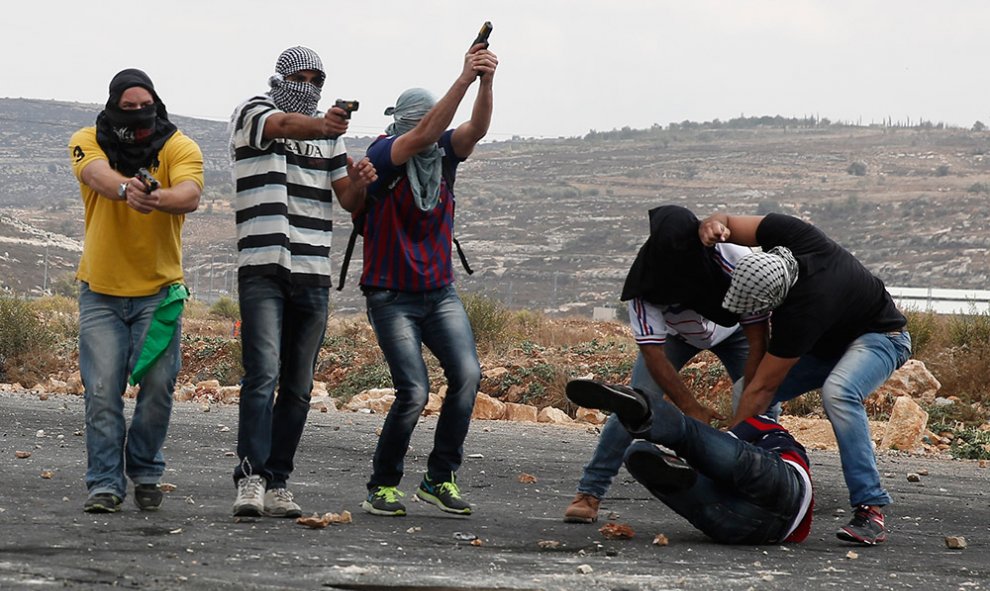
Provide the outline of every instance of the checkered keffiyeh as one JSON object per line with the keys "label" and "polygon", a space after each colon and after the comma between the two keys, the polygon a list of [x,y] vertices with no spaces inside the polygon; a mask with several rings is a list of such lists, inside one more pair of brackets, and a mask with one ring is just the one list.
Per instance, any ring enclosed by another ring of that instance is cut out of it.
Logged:
{"label": "checkered keffiyeh", "polygon": [[311,116],[316,114],[319,101],[321,97],[321,87],[308,83],[287,81],[285,77],[304,70],[319,71],[321,78],[325,77],[322,61],[316,52],[306,47],[297,46],[284,50],[277,60],[275,67],[276,73],[269,78],[270,93],[277,107],[284,112],[302,113]]}
{"label": "checkered keffiyeh", "polygon": [[798,263],[790,250],[785,247],[776,247],[768,251],[750,254],[740,260],[732,274],[731,283],[722,304],[725,309],[738,314],[764,312],[779,307],[798,278]]}

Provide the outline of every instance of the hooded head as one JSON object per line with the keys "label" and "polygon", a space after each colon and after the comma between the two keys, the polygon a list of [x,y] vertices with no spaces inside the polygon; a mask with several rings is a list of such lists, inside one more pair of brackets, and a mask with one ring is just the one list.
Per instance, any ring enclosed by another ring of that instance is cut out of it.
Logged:
{"label": "hooded head", "polygon": [[750,254],[741,259],[733,272],[730,286],[723,301],[723,307],[733,312],[743,314],[764,312],[777,308],[785,299],[798,277],[798,263],[790,250],[785,247],[776,247],[768,251]]}
{"label": "hooded head", "polygon": [[653,304],[666,305],[678,303],[687,306],[723,326],[730,326],[738,322],[738,316],[723,309],[721,303],[729,284],[729,276],[716,260],[714,248],[703,246],[698,234],[699,221],[693,212],[679,205],[663,205],[649,211],[650,235],[641,248],[626,277],[621,296],[622,301],[641,298]]}
{"label": "hooded head", "polygon": [[[326,76],[321,59],[316,52],[306,47],[296,46],[287,49],[280,54],[275,65],[275,74],[269,78],[270,94],[277,107],[284,112],[300,113],[311,116],[316,114],[323,84]],[[312,72],[313,76],[298,76],[302,72]],[[307,81],[294,78],[308,78]]]}
{"label": "hooded head", "polygon": [[[104,109],[97,118],[97,141],[106,154],[112,167],[127,176],[132,176],[140,167],[157,167],[157,155],[161,148],[176,130],[175,126],[169,121],[166,107],[159,97],[149,76],[142,70],[132,68],[119,71],[109,83],[109,97]],[[144,89],[136,94],[131,89]],[[146,103],[149,94],[153,102]],[[135,96],[146,100],[133,100]]]}
{"label": "hooded head", "polygon": [[[131,68],[123,70],[114,76],[109,85],[109,96],[104,112],[114,135],[119,143],[142,144],[147,142],[154,133],[159,118],[168,121],[167,109],[157,94],[152,81],[146,73],[138,69]],[[130,104],[126,101],[122,103],[125,93],[134,88],[140,88],[149,92],[154,103],[142,106]]]}
{"label": "hooded head", "polygon": [[394,106],[387,108],[383,114],[393,117],[394,121],[386,128],[386,135],[401,135],[413,129],[433,107],[436,103],[434,96],[427,90],[420,88],[412,88],[402,93],[398,98]]}

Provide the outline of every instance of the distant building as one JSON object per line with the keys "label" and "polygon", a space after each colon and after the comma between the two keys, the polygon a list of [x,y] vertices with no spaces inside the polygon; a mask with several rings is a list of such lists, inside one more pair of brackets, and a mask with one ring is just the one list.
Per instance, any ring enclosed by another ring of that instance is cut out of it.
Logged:
{"label": "distant building", "polygon": [[613,307],[593,307],[593,321],[613,321],[617,319],[617,310]]}

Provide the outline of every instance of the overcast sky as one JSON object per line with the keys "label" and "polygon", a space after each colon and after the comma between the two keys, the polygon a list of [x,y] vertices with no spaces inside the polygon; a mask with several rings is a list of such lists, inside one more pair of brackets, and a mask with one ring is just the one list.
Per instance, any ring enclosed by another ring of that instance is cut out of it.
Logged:
{"label": "overcast sky", "polygon": [[[495,82],[495,112],[489,138],[574,136],[617,128],[762,115],[817,116],[866,124],[891,117],[896,121],[923,119],[968,127],[978,119],[990,124],[990,79],[986,65],[990,50],[990,3],[985,0],[738,0],[408,0],[323,1],[295,0],[167,0],[156,2],[34,0],[4,3],[0,28],[1,96],[105,103],[109,79],[122,68],[139,67],[151,76],[170,113],[225,120],[238,102],[264,89],[279,52],[292,45],[310,46],[321,55],[329,77],[320,107],[327,108],[335,98],[358,99],[361,105],[351,123],[351,134],[374,135],[390,121],[382,113],[404,89],[420,85],[442,96],[460,71],[463,54],[485,19],[495,24],[490,47],[501,60]],[[472,91],[456,122],[468,117]]]}

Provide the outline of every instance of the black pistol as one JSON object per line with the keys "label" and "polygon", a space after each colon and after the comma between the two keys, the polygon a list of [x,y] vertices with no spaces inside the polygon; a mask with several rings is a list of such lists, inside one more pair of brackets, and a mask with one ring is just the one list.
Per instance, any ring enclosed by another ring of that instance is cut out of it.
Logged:
{"label": "black pistol", "polygon": [[146,168],[140,168],[136,175],[141,182],[143,183],[146,195],[160,188],[160,184],[158,180],[154,178]]}
{"label": "black pistol", "polygon": [[345,111],[346,113],[345,119],[350,119],[351,114],[359,109],[359,102],[356,100],[350,100],[336,99],[334,106],[339,108]]}
{"label": "black pistol", "polygon": [[493,29],[492,23],[490,21],[486,21],[482,26],[476,38],[472,44],[472,46],[476,45],[480,43],[484,43],[487,49],[488,43],[488,39]]}

